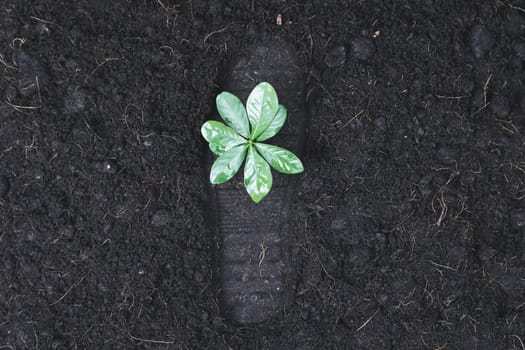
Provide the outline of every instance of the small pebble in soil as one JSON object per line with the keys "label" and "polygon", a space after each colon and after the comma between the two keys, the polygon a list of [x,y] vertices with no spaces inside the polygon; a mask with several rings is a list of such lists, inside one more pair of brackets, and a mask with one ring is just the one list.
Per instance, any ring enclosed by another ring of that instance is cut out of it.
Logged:
{"label": "small pebble in soil", "polygon": [[86,101],[86,94],[84,90],[77,87],[71,87],[67,89],[67,92],[64,98],[64,105],[66,113],[79,113],[85,109]]}
{"label": "small pebble in soil", "polygon": [[16,99],[18,93],[16,87],[10,84],[6,84],[8,85],[4,88],[4,98],[9,99],[7,100],[12,100]]}
{"label": "small pebble in soil", "polygon": [[4,175],[0,175],[0,198],[4,198],[8,193],[10,189],[10,183],[8,178]]}
{"label": "small pebble in soil", "polygon": [[51,343],[51,349],[54,350],[59,350],[66,349],[66,343],[62,337],[58,336],[54,337]]}
{"label": "small pebble in soil", "polygon": [[195,281],[199,283],[202,283],[204,279],[204,278],[203,274],[199,271],[195,271],[193,276]]}
{"label": "small pebble in soil", "polygon": [[420,191],[422,196],[425,197],[432,193],[433,189],[432,188],[431,182],[433,177],[433,174],[429,174],[425,176],[419,181],[419,185]]}
{"label": "small pebble in soil", "polygon": [[438,161],[444,164],[451,165],[455,163],[457,155],[455,150],[451,147],[444,145],[440,145],[437,152]]}
{"label": "small pebble in soil", "polygon": [[144,146],[148,148],[152,146],[153,144],[153,140],[150,138],[146,138],[148,139],[145,139],[142,143]]}
{"label": "small pebble in soil", "polygon": [[383,251],[386,247],[387,238],[385,234],[383,233],[377,233],[375,237],[376,239],[376,248],[381,251]]}
{"label": "small pebble in soil", "polygon": [[434,0],[423,0],[421,8],[425,11],[429,13],[435,13],[436,9],[435,8]]}
{"label": "small pebble in soil", "polygon": [[212,323],[215,328],[223,328],[225,326],[223,321],[218,317],[214,318],[214,319]]}
{"label": "small pebble in soil", "polygon": [[367,263],[370,258],[371,253],[369,248],[367,247],[358,246],[354,246],[350,254],[348,261],[358,266],[361,266]]}
{"label": "small pebble in soil", "polygon": [[490,108],[491,112],[495,114],[498,117],[507,117],[510,112],[510,107],[509,100],[504,96],[494,96],[490,101]]}
{"label": "small pebble in soil", "polygon": [[97,286],[98,290],[99,290],[104,293],[108,291],[109,290],[109,286],[103,281],[101,281],[97,283]]}
{"label": "small pebble in soil", "polygon": [[505,18],[505,27],[508,33],[515,36],[519,36],[525,34],[525,16],[519,13],[515,10],[511,9],[506,13]]}
{"label": "small pebble in soil", "polygon": [[466,259],[467,253],[466,249],[461,246],[453,245],[449,247],[448,248],[448,258],[449,264],[453,266],[457,266],[463,262]]}
{"label": "small pebble in soil", "polygon": [[377,301],[380,305],[385,306],[389,300],[390,299],[388,295],[389,294],[384,293],[380,293],[377,297]]}
{"label": "small pebble in soil", "polygon": [[461,178],[462,183],[466,185],[471,185],[475,183],[476,181],[476,176],[474,173],[470,172],[465,172],[467,173],[462,173]]}
{"label": "small pebble in soil", "polygon": [[204,322],[208,320],[209,316],[209,314],[208,313],[204,311],[201,315],[201,320]]}
{"label": "small pebble in soil", "polygon": [[4,271],[8,271],[12,270],[16,268],[16,261],[12,255],[8,253],[7,255],[5,254],[3,255],[2,260],[3,267]]}
{"label": "small pebble in soil", "polygon": [[320,71],[314,67],[313,66],[310,72],[310,76],[314,79],[319,82],[322,81],[322,77]]}
{"label": "small pebble in soil", "polygon": [[323,180],[318,177],[317,177],[313,179],[312,178],[311,184],[311,188],[314,190],[319,190],[323,185]]}
{"label": "small pebble in soil", "polygon": [[164,209],[159,209],[152,215],[151,220],[151,225],[157,227],[163,226],[169,223],[170,221],[170,213],[168,210]]}
{"label": "small pebble in soil", "polygon": [[39,169],[35,169],[33,173],[33,177],[36,181],[40,181],[44,179],[45,174],[44,174],[43,170]]}
{"label": "small pebble in soil", "polygon": [[39,212],[43,210],[44,204],[43,199],[38,197],[32,197],[27,199],[27,209],[34,212]]}
{"label": "small pebble in soil", "polygon": [[211,0],[213,1],[209,1],[209,10],[208,15],[211,15],[213,24],[218,24],[222,22],[222,7],[223,5],[221,1],[217,1]]}
{"label": "small pebble in soil", "polygon": [[346,220],[346,216],[339,215],[331,221],[331,229],[338,230],[340,230],[346,227],[347,222]]}
{"label": "small pebble in soil", "polygon": [[374,120],[374,122],[375,126],[380,130],[385,130],[386,128],[386,119],[383,117],[379,117]]}
{"label": "small pebble in soil", "polygon": [[484,93],[482,89],[478,88],[479,89],[474,90],[472,94],[471,102],[472,106],[472,109],[477,110],[478,110],[484,107],[485,103],[485,98]]}
{"label": "small pebble in soil", "polygon": [[45,35],[50,33],[50,30],[46,23],[40,22],[39,21],[36,25],[36,30],[39,35]]}
{"label": "small pebble in soil", "polygon": [[103,225],[102,232],[106,235],[110,234],[110,233],[113,228],[113,224],[111,222],[107,222]]}
{"label": "small pebble in soil", "polygon": [[463,92],[468,93],[472,92],[472,91],[474,88],[474,81],[471,79],[465,79],[460,82],[460,87]]}
{"label": "small pebble in soil", "polygon": [[202,27],[204,22],[202,18],[196,17],[194,17],[193,24],[193,26],[199,28],[197,27]]}
{"label": "small pebble in soil", "polygon": [[510,138],[504,135],[500,135],[496,138],[495,143],[499,146],[505,148],[510,147],[512,143],[511,142]]}
{"label": "small pebble in soil", "polygon": [[73,59],[69,59],[71,60],[67,60],[65,64],[66,69],[70,71],[70,72],[74,72],[81,69],[80,68],[79,65],[77,61]]}
{"label": "small pebble in soil", "polygon": [[361,37],[362,38],[356,38],[351,41],[351,53],[353,57],[357,59],[362,61],[367,60],[372,57],[375,52],[375,48],[374,44],[370,39]]}
{"label": "small pebble in soil", "polygon": [[493,249],[484,245],[479,249],[478,253],[478,257],[481,261],[486,262],[493,258],[495,255],[496,251]]}
{"label": "small pebble in soil", "polygon": [[26,325],[21,323],[13,326],[14,331],[13,334],[16,338],[15,344],[14,342],[15,347],[8,346],[7,348],[27,349],[32,348],[36,348],[39,346],[36,342],[35,333],[33,329]]}
{"label": "small pebble in soil", "polygon": [[521,41],[515,41],[512,43],[512,47],[514,51],[517,55],[519,57],[522,59],[525,59],[525,42]]}
{"label": "small pebble in soil", "polygon": [[322,82],[329,85],[333,84],[337,78],[338,74],[337,71],[331,70],[332,69],[327,69],[323,71],[322,76]]}
{"label": "small pebble in soil", "polygon": [[517,71],[521,71],[522,65],[522,61],[519,57],[515,56],[516,57],[512,57],[509,62],[509,67]]}
{"label": "small pebble in soil", "polygon": [[58,233],[61,238],[67,239],[71,239],[74,237],[75,231],[73,226],[69,225],[63,225],[59,227]]}
{"label": "small pebble in soil", "polygon": [[517,209],[519,210],[515,210],[510,213],[510,223],[512,228],[517,229],[523,229],[525,226],[525,209]]}
{"label": "small pebble in soil", "polygon": [[258,29],[257,25],[253,23],[250,23],[247,28],[246,33],[248,37],[255,37],[257,35]]}
{"label": "small pebble in soil", "polygon": [[480,59],[489,51],[493,44],[492,34],[483,26],[480,24],[475,24],[471,29],[470,33],[469,42],[472,51],[475,58]]}
{"label": "small pebble in soil", "polygon": [[342,66],[346,61],[346,50],[344,46],[337,46],[328,51],[324,58],[324,61],[327,66],[331,68]]}
{"label": "small pebble in soil", "polygon": [[28,97],[34,94],[42,88],[47,78],[40,64],[36,59],[21,50],[16,56],[16,61],[20,78],[18,84],[18,90],[20,94],[25,97]]}
{"label": "small pebble in soil", "polygon": [[99,172],[104,173],[111,174],[115,174],[117,170],[117,167],[115,162],[111,160],[107,160],[103,161],[97,161],[93,163],[94,168]]}
{"label": "small pebble in soil", "polygon": [[525,281],[522,279],[516,277],[520,275],[518,270],[512,267],[509,272],[498,278],[498,284],[509,297],[515,298],[522,301],[523,295],[523,291],[525,287]]}

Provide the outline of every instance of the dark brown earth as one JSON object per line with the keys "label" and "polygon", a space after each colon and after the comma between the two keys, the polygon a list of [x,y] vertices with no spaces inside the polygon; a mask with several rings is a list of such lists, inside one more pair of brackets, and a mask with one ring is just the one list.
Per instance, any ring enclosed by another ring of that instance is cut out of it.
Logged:
{"label": "dark brown earth", "polygon": [[[0,11],[0,349],[521,349],[525,349],[525,76],[525,2],[516,0],[454,1],[220,1],[216,0],[86,1],[3,0]],[[309,88],[307,95],[313,110],[304,175],[300,177],[291,215],[297,282],[294,302],[282,317],[256,326],[240,327],[230,323],[219,310],[212,278],[215,239],[206,224],[208,198],[202,160],[207,152],[198,128],[211,115],[226,64],[248,45],[276,36],[293,44],[299,53]]]}

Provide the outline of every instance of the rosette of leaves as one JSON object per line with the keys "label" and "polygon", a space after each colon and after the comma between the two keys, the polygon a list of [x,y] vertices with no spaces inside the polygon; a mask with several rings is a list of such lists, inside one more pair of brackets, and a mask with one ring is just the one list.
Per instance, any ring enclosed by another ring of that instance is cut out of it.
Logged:
{"label": "rosette of leaves", "polygon": [[272,187],[272,178],[271,167],[279,172],[287,174],[297,174],[303,172],[304,168],[300,159],[291,152],[283,148],[268,144],[263,142],[276,135],[281,129],[286,121],[287,111],[285,107],[279,103],[277,94],[273,86],[266,82],[262,82],[251,91],[245,106],[239,98],[228,92],[221,92],[216,99],[217,110],[226,124],[214,120],[206,121],[201,128],[202,135],[209,143],[210,150],[218,156],[212,166],[210,173],[210,183],[219,184],[226,182],[234,177],[244,162],[244,185],[251,198],[255,203],[259,203],[270,191]]}

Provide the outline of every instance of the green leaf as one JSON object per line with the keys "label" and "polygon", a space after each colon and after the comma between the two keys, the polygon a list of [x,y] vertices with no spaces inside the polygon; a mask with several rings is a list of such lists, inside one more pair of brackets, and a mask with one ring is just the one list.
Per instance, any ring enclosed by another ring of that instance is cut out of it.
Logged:
{"label": "green leaf", "polygon": [[234,130],[220,122],[211,120],[204,123],[201,129],[201,133],[206,140],[210,143],[210,149],[214,154],[220,155],[234,147],[241,144],[247,143],[247,140],[243,138]]}
{"label": "green leaf", "polygon": [[276,135],[280,131],[284,124],[286,120],[287,114],[287,109],[282,105],[280,105],[274,118],[267,128],[257,137],[256,141],[264,141]]}
{"label": "green leaf", "polygon": [[274,88],[269,83],[263,82],[254,87],[247,100],[246,106],[248,118],[251,126],[251,131],[250,138],[254,140],[270,125],[276,114],[279,106],[277,94]]}
{"label": "green leaf", "polygon": [[216,101],[217,110],[222,118],[226,123],[228,125],[236,131],[243,137],[248,138],[250,129],[249,128],[249,123],[246,111],[244,105],[240,99],[234,95],[228,92],[222,92],[217,96]]}
{"label": "green leaf", "polygon": [[219,156],[223,154],[225,152],[225,148],[224,146],[212,143],[209,143],[209,149],[215,154]]}
{"label": "green leaf", "polygon": [[231,179],[237,173],[243,162],[246,154],[247,144],[243,145],[237,146],[227,151],[217,158],[213,164],[211,169],[210,176],[210,182],[213,184],[220,184],[225,182]]}
{"label": "green leaf", "polygon": [[245,187],[252,200],[256,203],[258,203],[270,192],[272,185],[272,176],[269,164],[257,153],[253,146],[249,146],[244,171],[244,181]]}
{"label": "green leaf", "polygon": [[276,170],[282,173],[289,174],[297,174],[303,172],[304,170],[303,164],[299,158],[291,152],[283,148],[271,145],[260,143],[255,143],[255,146],[264,159]]}

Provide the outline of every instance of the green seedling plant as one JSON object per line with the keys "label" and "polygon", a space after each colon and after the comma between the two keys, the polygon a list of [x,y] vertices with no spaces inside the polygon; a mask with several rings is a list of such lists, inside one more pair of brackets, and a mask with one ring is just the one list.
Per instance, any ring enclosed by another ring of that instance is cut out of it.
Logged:
{"label": "green seedling plant", "polygon": [[270,167],[283,174],[297,174],[303,172],[304,168],[300,159],[291,152],[283,148],[264,143],[263,142],[276,135],[284,125],[287,115],[287,109],[279,103],[277,94],[272,85],[263,81],[252,90],[247,100],[245,107],[239,98],[228,92],[222,92],[217,96],[216,101],[217,110],[226,124],[213,120],[206,121],[201,128],[202,135],[209,143],[210,150],[218,156],[212,166],[210,173],[210,183],[219,184],[226,182],[235,176],[244,162],[244,185],[250,197],[255,203],[259,203],[270,191],[272,187],[272,175]]}

